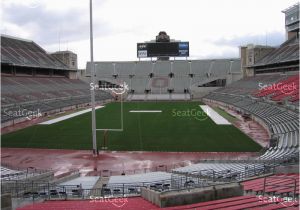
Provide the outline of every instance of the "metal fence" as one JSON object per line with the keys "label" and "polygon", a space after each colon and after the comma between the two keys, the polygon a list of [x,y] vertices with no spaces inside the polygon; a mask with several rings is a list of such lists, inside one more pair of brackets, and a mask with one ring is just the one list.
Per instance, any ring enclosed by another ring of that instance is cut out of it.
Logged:
{"label": "metal fence", "polygon": [[[296,161],[297,163],[298,153],[284,158],[268,160],[267,162],[256,162],[260,164],[244,167],[244,170],[238,171],[232,167],[222,171],[216,171],[211,169],[186,172],[172,172],[172,168],[176,168],[176,166],[169,167],[164,165],[158,166],[150,170],[133,170],[131,173],[157,171],[171,171],[171,179],[162,180],[155,182],[148,182],[128,183],[103,185],[102,188],[92,189],[84,189],[79,185],[58,185],[50,182],[26,181],[19,179],[21,175],[18,174],[10,175],[11,179],[9,180],[1,180],[1,193],[11,193],[13,197],[20,197],[30,199],[44,198],[45,199],[63,199],[72,198],[89,199],[92,197],[123,196],[140,195],[141,191],[141,187],[146,187],[158,191],[169,191],[193,188],[197,188],[233,182],[239,182],[252,177],[270,174],[274,173],[277,166],[292,164]],[[27,170],[23,171],[23,174],[40,174],[47,171],[43,171],[32,168],[27,168]],[[101,176],[110,176],[114,174],[110,171],[102,171]],[[243,163],[250,163],[246,161],[237,160],[236,162]],[[235,163],[235,161],[231,161],[231,163]],[[219,163],[223,161],[218,161]]]}
{"label": "metal fence", "polygon": [[253,158],[239,159],[221,160],[210,160],[210,159],[194,161],[193,163],[235,163],[243,163],[252,164],[256,163],[267,164],[286,165],[292,164],[298,162],[299,162],[299,153],[297,152],[289,155],[284,155],[280,157],[267,159],[261,159],[258,157],[257,159]]}
{"label": "metal fence", "polygon": [[172,173],[172,177],[175,174],[187,177],[186,178],[186,179],[190,177],[196,179],[194,178],[198,178],[207,182],[213,183],[218,182],[239,182],[252,177],[275,173],[274,172],[277,166],[275,165],[263,165],[257,166],[253,165],[255,166],[247,166],[244,170],[238,171],[239,170],[229,168],[225,170],[218,171],[212,170],[214,169],[201,170],[186,172],[177,172],[173,174]]}
{"label": "metal fence", "polygon": [[40,198],[49,200],[54,199],[93,199],[101,197],[103,198],[108,197],[126,197],[140,195],[141,193],[141,188],[144,187],[160,192],[169,191],[174,191],[218,185],[233,182],[239,182],[248,178],[273,173],[276,167],[277,166],[264,166],[260,167],[252,167],[242,171],[238,171],[231,169],[222,171],[206,170],[195,171],[187,173],[172,173],[171,178],[154,182],[141,182],[133,183],[111,184],[104,185],[100,188],[88,189],[83,189],[81,185],[59,185],[47,182],[34,182],[10,181],[5,183],[1,183],[1,193],[10,192],[13,197],[35,200]]}
{"label": "metal fence", "polygon": [[[51,172],[51,170],[40,170],[33,167],[29,167],[25,169],[16,168],[14,169],[8,165],[4,164],[0,164],[4,167],[8,168],[12,170],[14,170],[16,171],[11,173],[5,174],[1,174],[1,181],[5,181],[18,180],[26,179],[43,174],[45,174]],[[51,176],[50,174],[49,177]]]}

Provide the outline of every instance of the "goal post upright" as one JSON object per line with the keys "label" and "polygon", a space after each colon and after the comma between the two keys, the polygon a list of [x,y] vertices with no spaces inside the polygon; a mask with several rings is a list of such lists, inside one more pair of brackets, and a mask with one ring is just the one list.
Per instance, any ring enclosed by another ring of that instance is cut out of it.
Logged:
{"label": "goal post upright", "polygon": [[[92,131],[93,149],[93,156],[98,156],[97,142],[96,133],[96,125],[95,106],[95,91],[92,87],[91,90],[91,97],[92,115]],[[93,27],[92,8],[92,0],[90,0],[90,50],[91,68],[91,81],[94,85],[95,81],[95,70],[93,54]]]}
{"label": "goal post upright", "polygon": [[124,97],[123,94],[115,94],[121,98],[117,100],[120,100],[120,127],[118,128],[97,128],[94,130],[99,131],[106,131],[119,132],[123,132],[124,130],[124,109],[123,105],[124,101]]}
{"label": "goal post upright", "polygon": [[108,130],[104,130],[103,135],[103,143],[102,150],[107,150],[108,146],[107,148],[108,133]]}

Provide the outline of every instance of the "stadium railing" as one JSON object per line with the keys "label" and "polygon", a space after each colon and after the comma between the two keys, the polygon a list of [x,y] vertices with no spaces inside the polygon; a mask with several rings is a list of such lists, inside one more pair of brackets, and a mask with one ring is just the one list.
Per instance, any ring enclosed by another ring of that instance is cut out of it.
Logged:
{"label": "stadium railing", "polygon": [[236,170],[231,168],[225,169],[227,170],[218,171],[212,170],[214,169],[196,171],[184,172],[175,172],[176,174],[180,174],[185,176],[188,177],[200,178],[204,179],[208,181],[217,182],[235,182],[244,180],[252,177],[275,173],[274,172],[277,165],[265,165],[261,167],[258,167],[254,165],[253,167],[246,168],[245,170],[241,171]]}
{"label": "stadium railing", "polygon": [[273,167],[251,168],[246,171],[242,172],[231,170],[219,171],[219,172],[212,170],[205,170],[187,173],[180,173],[182,174],[172,173],[171,179],[167,179],[154,182],[123,183],[115,184],[110,184],[104,185],[100,188],[85,189],[80,185],[60,185],[48,182],[34,182],[10,181],[10,185],[2,186],[1,193],[10,192],[14,198],[15,197],[35,200],[40,198],[45,199],[81,199],[92,199],[96,197],[126,197],[140,195],[142,186],[159,192],[168,191],[176,191],[186,189],[199,188],[224,184],[234,182],[239,182],[243,180],[257,176],[262,176],[272,174],[274,171],[276,166]]}
{"label": "stadium railing", "polygon": [[51,170],[42,170],[30,167],[26,168],[28,169],[24,169],[20,170],[20,169],[15,170],[14,169],[12,173],[5,174],[1,174],[1,179],[2,183],[4,181],[23,180],[29,178],[31,178],[35,176],[51,172]]}
{"label": "stadium railing", "polygon": [[193,164],[202,163],[245,163],[249,164],[253,163],[270,164],[272,163],[277,164],[285,164],[287,165],[292,164],[300,159],[298,153],[292,153],[292,154],[280,156],[280,157],[273,158],[267,159],[253,158],[237,159],[224,160],[220,159],[219,160],[213,159],[198,160],[193,162]]}

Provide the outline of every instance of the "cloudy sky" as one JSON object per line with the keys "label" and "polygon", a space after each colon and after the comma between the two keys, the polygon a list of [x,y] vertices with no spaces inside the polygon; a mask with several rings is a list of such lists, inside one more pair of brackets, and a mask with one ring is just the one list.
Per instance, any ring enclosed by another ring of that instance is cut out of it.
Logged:
{"label": "cloudy sky", "polygon": [[[154,39],[159,31],[166,31],[172,39],[190,41],[190,54],[192,59],[239,57],[238,46],[250,43],[259,44],[279,45],[285,40],[284,15],[281,11],[297,2],[297,0],[94,0],[94,60],[101,61],[136,60],[136,43]],[[90,59],[89,48],[89,0],[1,0],[1,33],[33,40],[50,52],[68,49],[78,54],[79,68],[85,68],[86,62]]]}

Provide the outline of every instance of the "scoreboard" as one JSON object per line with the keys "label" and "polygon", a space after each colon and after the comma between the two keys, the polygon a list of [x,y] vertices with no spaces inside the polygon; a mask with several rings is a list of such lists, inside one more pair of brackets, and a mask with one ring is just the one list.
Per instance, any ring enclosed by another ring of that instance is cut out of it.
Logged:
{"label": "scoreboard", "polygon": [[137,56],[138,58],[157,57],[188,57],[189,55],[189,42],[155,42],[151,43],[137,43]]}

